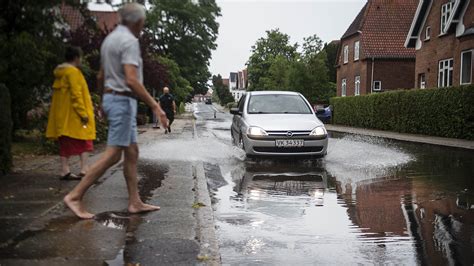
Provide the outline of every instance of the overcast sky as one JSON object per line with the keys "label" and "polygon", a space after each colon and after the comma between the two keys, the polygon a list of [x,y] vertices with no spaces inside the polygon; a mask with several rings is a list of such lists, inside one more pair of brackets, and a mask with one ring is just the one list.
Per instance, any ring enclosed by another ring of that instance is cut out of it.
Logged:
{"label": "overcast sky", "polygon": [[303,38],[316,33],[324,42],[339,39],[366,2],[366,0],[261,0],[217,0],[222,12],[222,16],[218,18],[220,25],[219,33],[217,41],[218,47],[213,53],[210,68],[211,74],[220,74],[224,77],[228,77],[229,72],[243,69],[250,55],[251,46],[255,44],[257,39],[264,36],[266,30],[278,28],[283,32],[291,36],[291,42],[297,42],[301,44]]}

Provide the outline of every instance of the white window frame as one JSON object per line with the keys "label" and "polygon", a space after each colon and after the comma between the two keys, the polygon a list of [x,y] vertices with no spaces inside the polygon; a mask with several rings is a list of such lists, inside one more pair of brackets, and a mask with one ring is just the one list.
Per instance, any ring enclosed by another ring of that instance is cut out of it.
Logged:
{"label": "white window frame", "polygon": [[[463,85],[472,84],[472,80],[473,78],[472,73],[474,61],[474,49],[470,49],[472,50],[468,50],[461,52],[461,56],[460,75],[460,84]],[[470,77],[470,81],[468,82],[463,82],[462,78],[463,78],[464,71],[467,71],[463,69],[464,62],[463,55],[466,53],[471,53],[471,66],[469,70]]]}
{"label": "white window frame", "polygon": [[425,29],[425,41],[426,41],[430,40],[431,31],[431,27],[429,26],[428,25]]}
{"label": "white window frame", "polygon": [[446,26],[452,11],[453,10],[454,2],[450,1],[441,6],[441,10],[440,29],[440,34],[445,34],[446,32]]}
{"label": "white window frame", "polygon": [[425,89],[426,87],[426,74],[424,73],[420,73],[419,76],[419,88],[421,89]]}
{"label": "white window frame", "polygon": [[354,91],[354,95],[356,96],[360,95],[360,76],[355,76],[355,80],[354,85],[355,83]]}
{"label": "white window frame", "polygon": [[360,57],[360,41],[356,41],[354,44],[354,61],[358,61]]}
{"label": "white window frame", "polygon": [[348,61],[349,55],[349,46],[347,45],[345,45],[343,49],[343,63],[346,64],[347,64],[349,60]]}
{"label": "white window frame", "polygon": [[[453,58],[449,58],[449,59],[440,60],[438,66],[438,86],[439,88],[444,87],[449,87],[453,85],[450,81],[450,79],[452,83],[453,78],[452,80],[454,62]],[[449,63],[452,62],[452,64]]]}
{"label": "white window frame", "polygon": [[347,81],[344,77],[344,79],[342,79],[341,86],[341,96],[344,97],[347,95]]}
{"label": "white window frame", "polygon": [[[373,91],[381,91],[382,89],[381,81],[373,81],[373,84],[372,85]],[[378,84],[378,88],[375,87],[377,87],[376,84]]]}

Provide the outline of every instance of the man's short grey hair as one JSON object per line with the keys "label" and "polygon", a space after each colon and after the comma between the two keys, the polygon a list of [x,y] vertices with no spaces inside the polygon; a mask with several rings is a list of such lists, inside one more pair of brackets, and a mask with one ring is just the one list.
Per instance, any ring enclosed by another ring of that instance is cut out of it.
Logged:
{"label": "man's short grey hair", "polygon": [[120,20],[122,24],[127,24],[131,23],[132,24],[136,23],[141,20],[146,18],[146,13],[145,8],[143,5],[136,3],[129,3],[125,5],[119,10]]}

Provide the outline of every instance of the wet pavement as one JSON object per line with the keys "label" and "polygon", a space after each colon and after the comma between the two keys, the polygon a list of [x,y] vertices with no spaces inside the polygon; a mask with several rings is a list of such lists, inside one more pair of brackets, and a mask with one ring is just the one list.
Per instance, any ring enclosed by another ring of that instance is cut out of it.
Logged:
{"label": "wet pavement", "polygon": [[207,148],[198,150],[206,162],[205,167],[209,185],[213,192],[217,230],[223,264],[274,264],[281,265],[296,264],[390,264],[405,265],[428,264],[473,265],[474,259],[474,151],[386,140],[352,135],[331,134],[327,157],[319,161],[299,160],[247,160],[241,151],[231,146],[229,130],[232,116],[220,112],[214,119],[214,108],[208,105],[195,105],[196,110],[198,134],[204,139]]}
{"label": "wet pavement", "polygon": [[[319,160],[249,160],[241,150],[231,145],[230,132],[231,115],[214,105],[194,104],[195,119],[177,119],[172,134],[164,135],[162,131],[148,131],[140,136],[141,148],[139,171],[140,194],[143,200],[162,207],[161,211],[142,215],[131,215],[126,212],[127,192],[120,164],[108,171],[90,191],[85,200],[89,209],[98,214],[95,220],[82,221],[74,217],[60,202],[62,197],[76,182],[58,182],[49,168],[37,173],[11,175],[0,180],[0,265],[123,265],[130,262],[145,265],[193,265],[219,262],[202,252],[212,246],[212,232],[216,226],[222,264],[241,265],[270,264],[282,265],[295,264],[394,264],[401,265],[432,264],[473,265],[474,258],[474,152],[466,150],[400,142],[352,135],[331,134],[327,158]],[[210,190],[212,203],[203,203],[202,185],[198,182],[201,171]],[[201,210],[214,209],[215,220]]]}

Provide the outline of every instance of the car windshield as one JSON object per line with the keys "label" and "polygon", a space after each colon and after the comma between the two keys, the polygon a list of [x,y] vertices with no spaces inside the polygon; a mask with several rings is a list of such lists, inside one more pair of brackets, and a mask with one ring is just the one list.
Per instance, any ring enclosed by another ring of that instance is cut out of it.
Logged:
{"label": "car windshield", "polygon": [[267,94],[263,95],[252,95],[249,100],[248,107],[248,113],[251,114],[310,114],[312,113],[310,108],[305,101],[300,95],[278,94]]}

